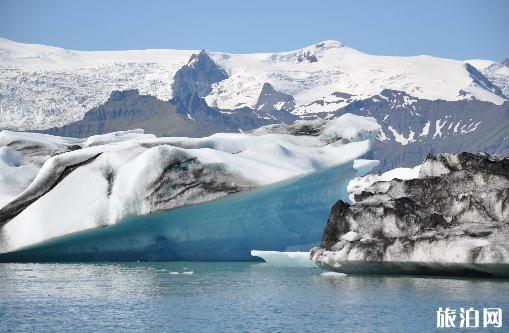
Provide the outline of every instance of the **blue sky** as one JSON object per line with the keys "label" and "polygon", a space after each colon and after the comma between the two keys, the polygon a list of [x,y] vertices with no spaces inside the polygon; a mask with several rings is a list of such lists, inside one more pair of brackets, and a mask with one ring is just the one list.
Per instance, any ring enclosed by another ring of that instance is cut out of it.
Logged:
{"label": "blue sky", "polygon": [[203,1],[199,0],[174,1],[150,0],[138,1],[122,0],[67,0],[0,0],[0,36],[17,41],[54,45],[70,49],[89,50],[113,50],[155,48],[203,49],[242,53],[251,52],[293,50],[328,39],[338,40],[349,46],[372,54],[395,55],[412,55],[425,54],[460,59],[481,58],[499,61],[509,56],[509,0],[490,0],[364,1],[318,1],[216,0]]}

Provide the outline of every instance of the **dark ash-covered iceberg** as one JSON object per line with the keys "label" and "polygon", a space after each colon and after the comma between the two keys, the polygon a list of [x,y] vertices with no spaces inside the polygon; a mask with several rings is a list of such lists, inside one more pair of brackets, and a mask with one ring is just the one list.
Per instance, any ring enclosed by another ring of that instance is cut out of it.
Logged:
{"label": "dark ash-covered iceberg", "polygon": [[386,274],[417,274],[472,275],[509,277],[509,158],[478,154],[452,154],[428,155],[421,166],[417,178],[404,180],[396,179],[375,182],[353,197],[355,202],[350,205],[340,200],[333,207],[323,235],[321,246],[312,249],[311,255],[315,263],[327,269],[347,273]]}

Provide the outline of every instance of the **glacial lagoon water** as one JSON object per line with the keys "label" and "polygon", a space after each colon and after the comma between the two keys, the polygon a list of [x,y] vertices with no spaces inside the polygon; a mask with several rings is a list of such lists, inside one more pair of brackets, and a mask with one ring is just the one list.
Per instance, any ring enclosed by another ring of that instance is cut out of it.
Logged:
{"label": "glacial lagoon water", "polygon": [[470,308],[498,307],[503,309],[503,328],[479,328],[479,332],[504,332],[509,328],[509,280],[390,276],[362,276],[330,274],[316,267],[271,267],[264,263],[242,262],[141,262],[135,263],[12,264],[0,264],[0,332],[93,332],[364,332],[460,332],[460,328],[436,329],[436,311],[439,307]]}

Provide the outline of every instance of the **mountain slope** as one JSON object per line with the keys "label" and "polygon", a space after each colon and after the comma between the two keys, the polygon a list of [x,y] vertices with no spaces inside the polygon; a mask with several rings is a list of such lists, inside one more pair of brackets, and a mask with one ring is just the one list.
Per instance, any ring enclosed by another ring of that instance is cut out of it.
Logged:
{"label": "mountain slope", "polygon": [[380,94],[358,102],[354,102],[338,111],[335,115],[346,113],[374,117],[382,127],[382,131],[368,157],[382,161],[377,170],[384,171],[398,167],[405,167],[414,166],[421,163],[428,153],[457,152],[471,152],[476,153],[481,151],[509,155],[509,102],[500,105],[479,101],[451,101],[418,99],[400,91],[385,90]]}

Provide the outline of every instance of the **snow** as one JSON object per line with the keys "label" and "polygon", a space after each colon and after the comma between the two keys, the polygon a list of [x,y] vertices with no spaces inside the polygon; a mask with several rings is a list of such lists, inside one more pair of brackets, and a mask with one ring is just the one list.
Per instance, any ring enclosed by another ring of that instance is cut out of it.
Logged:
{"label": "snow", "polygon": [[7,131],[5,130],[0,132],[0,208],[17,196],[29,185],[36,176],[43,163],[53,155],[66,151],[68,147],[80,142],[76,139],[55,137],[48,135]]}
{"label": "snow", "polygon": [[84,143],[84,147],[89,147],[98,145],[102,145],[114,143],[122,142],[134,139],[147,139],[156,138],[156,136],[152,134],[145,134],[143,130],[139,129],[134,130],[120,131],[116,132],[92,136],[87,138]]}
{"label": "snow", "polygon": [[9,147],[4,146],[0,148],[0,207],[1,207],[10,201],[25,189],[35,177],[38,171],[37,167],[33,165],[24,163],[23,155],[19,152]]}
{"label": "snow", "polygon": [[[418,136],[422,137],[422,136],[426,137],[429,133],[430,125],[431,125],[430,121],[427,121],[425,125],[422,130],[421,134]],[[452,123],[451,124],[452,126]]]}
{"label": "snow", "polygon": [[304,267],[315,267],[316,265],[311,260],[308,252],[288,252],[272,251],[268,251],[252,250],[251,253],[252,256],[262,258],[268,265],[273,266],[281,266],[285,267],[289,266],[291,267],[295,266]]}
{"label": "snow", "polygon": [[[264,83],[270,83],[276,90],[294,96],[296,103],[295,114],[303,115],[321,112],[331,113],[353,101],[367,98],[378,94],[384,89],[399,90],[417,98],[453,100],[474,98],[499,104],[505,100],[474,84],[462,61],[425,56],[403,57],[370,55],[348,47],[336,41],[325,41],[296,51],[276,53],[234,54],[218,52],[208,52],[214,61],[227,71],[229,78],[214,85],[206,100],[209,105],[225,109],[237,109],[245,106],[254,107]],[[0,128],[37,129],[59,126],[81,119],[86,111],[106,101],[112,90],[139,89],[140,93],[153,95],[165,101],[172,97],[171,86],[175,72],[186,63],[195,50],[76,51],[41,45],[18,43],[0,38],[0,115]],[[496,63],[485,69],[485,75],[505,92],[509,87],[509,74],[506,67]],[[336,92],[351,94],[351,98],[337,97]],[[413,99],[405,98],[405,104],[413,104]],[[316,57],[316,62],[306,61],[311,56]],[[460,90],[468,92],[467,96],[460,94]]]}
{"label": "snow", "polygon": [[343,240],[346,240],[350,242],[352,242],[356,241],[361,240],[362,237],[356,232],[354,231],[350,231],[341,236],[342,241]]}
{"label": "snow", "polygon": [[[435,132],[433,136],[433,139],[437,137],[442,137],[442,133],[441,129],[443,128],[447,121],[445,119],[442,123],[441,121],[442,121],[441,119],[437,119],[435,123]],[[456,131],[456,128],[455,129]]]}
{"label": "snow", "polygon": [[485,69],[494,64],[496,64],[496,62],[489,60],[477,59],[474,59],[470,60],[465,60],[464,63],[468,63],[475,67],[477,69],[481,71],[485,70]]}
{"label": "snow", "polygon": [[[346,195],[346,182],[353,176],[362,174],[353,168],[354,160],[367,152],[370,147],[369,139],[376,137],[378,125],[372,118],[347,115],[325,123],[320,136],[294,136],[282,133],[263,133],[263,129],[252,133],[222,133],[203,138],[157,138],[140,130],[119,132],[82,139],[71,139],[33,134],[4,131],[0,133],[0,142],[8,143],[17,138],[45,141],[47,146],[70,142],[83,148],[46,157],[42,166],[33,163],[32,174],[39,170],[33,181],[30,173],[12,172],[13,178],[19,185],[14,193],[8,194],[12,200],[2,209],[13,209],[28,202],[29,206],[2,227],[3,251],[16,249],[57,237],[102,226],[110,226],[133,216],[142,216],[159,211],[171,211],[175,208],[208,202],[232,193],[270,185],[282,188],[270,195],[288,196],[286,187],[304,183],[294,195],[307,195],[299,192],[307,187],[315,191],[328,191],[322,195],[305,199],[315,201],[312,208],[304,206],[297,209],[319,210],[320,214],[301,216],[308,221],[314,221],[321,226],[330,207],[337,198]],[[3,153],[0,167],[5,169],[21,158],[6,147],[1,147]],[[375,163],[366,161],[357,166],[364,173]],[[292,224],[297,222],[291,211],[283,213],[275,213],[275,219],[285,214],[292,215]],[[340,133],[343,139],[328,143],[328,138],[336,137]],[[324,172],[323,179],[317,180],[312,176]],[[71,168],[72,172],[64,178],[59,177]],[[310,122],[314,126],[322,126],[322,123]],[[256,203],[266,200],[262,195]],[[253,205],[247,198],[246,205]],[[355,130],[345,131],[350,126]],[[272,199],[270,205],[277,201]]]}
{"label": "snow", "polygon": [[395,129],[391,126],[388,127],[388,128],[392,133],[394,137],[396,142],[400,143],[403,145],[407,145],[407,144],[415,141],[414,138],[415,133],[411,130],[410,131],[408,138],[404,138],[406,137],[402,134],[398,133],[396,129]]}
{"label": "snow", "polygon": [[[274,105],[274,109],[277,110],[281,110],[285,104],[285,102],[283,101],[281,101],[279,102]],[[260,108],[264,106],[262,104],[262,106]]]}
{"label": "snow", "polygon": [[357,177],[351,180],[348,185],[347,189],[349,194],[349,197],[352,202],[355,202],[355,195],[359,194],[369,187],[373,184],[380,181],[389,181],[393,179],[398,179],[405,180],[418,178],[420,173],[421,165],[411,168],[396,168],[388,171],[380,175],[373,174],[369,174],[365,176],[361,177]]}
{"label": "snow", "polygon": [[[277,54],[254,54],[250,55],[236,54],[212,53],[213,59],[228,71],[230,77],[216,85],[213,91],[207,98],[208,103],[224,108],[233,108],[241,106],[253,106],[260,88],[264,82],[269,82],[275,89],[294,96],[297,104],[296,114],[304,114],[330,111],[345,105],[342,101],[333,98],[332,92],[344,92],[355,95],[355,99],[366,98],[377,94],[384,89],[400,90],[418,98],[456,100],[464,97],[458,96],[459,90],[465,90],[473,82],[460,61],[437,58],[428,56],[400,57],[374,56],[346,47],[339,43],[330,43],[323,46],[319,44],[299,50]],[[297,62],[297,55],[307,50],[315,54],[318,62]],[[501,100],[495,95],[489,93],[480,98],[500,104]],[[331,102],[331,104],[312,103],[319,100]],[[239,90],[239,94],[231,93]]]}
{"label": "snow", "polygon": [[144,50],[122,51],[75,51],[42,45],[18,43],[0,38],[0,96],[0,128],[39,129],[63,125],[70,122],[82,119],[85,112],[107,100],[113,90],[138,89],[141,94],[150,94],[164,100],[171,98],[171,84],[176,71],[186,63],[195,50]]}

